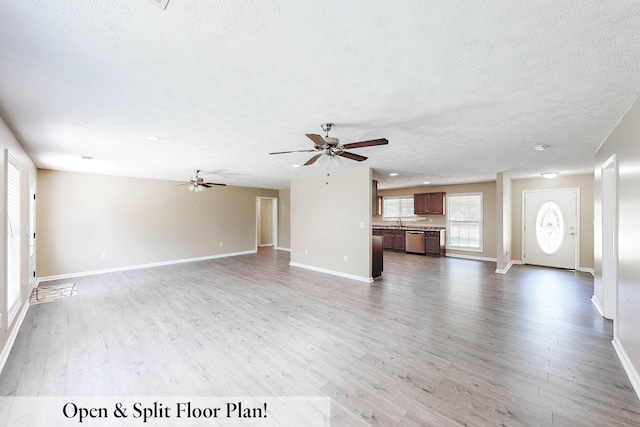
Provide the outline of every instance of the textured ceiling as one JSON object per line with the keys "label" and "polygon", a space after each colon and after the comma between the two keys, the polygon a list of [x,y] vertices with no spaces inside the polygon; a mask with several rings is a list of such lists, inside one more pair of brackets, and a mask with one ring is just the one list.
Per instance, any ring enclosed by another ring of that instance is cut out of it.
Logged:
{"label": "textured ceiling", "polygon": [[[640,1],[379,1],[306,1],[171,0],[165,11],[152,0],[5,0],[0,3],[0,110],[40,168],[175,180],[188,180],[194,168],[215,172],[206,179],[241,186],[287,188],[291,178],[321,172],[318,167],[290,167],[305,162],[313,153],[272,155],[268,152],[313,148],[305,133],[322,133],[320,123],[328,121],[337,124],[330,134],[345,143],[386,136],[390,145],[352,150],[370,158],[361,164],[345,158],[339,168],[372,166],[384,189],[419,184],[426,180],[435,184],[494,180],[499,171],[520,178],[551,170],[569,174],[592,171],[595,151],[640,93]],[[536,143],[549,145],[543,153],[531,149]],[[161,137],[160,142],[145,139],[149,135]]]}

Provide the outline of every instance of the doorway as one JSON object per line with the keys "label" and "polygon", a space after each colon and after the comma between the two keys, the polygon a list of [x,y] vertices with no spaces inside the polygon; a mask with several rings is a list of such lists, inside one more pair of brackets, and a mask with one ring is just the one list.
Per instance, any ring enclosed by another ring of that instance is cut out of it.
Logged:
{"label": "doorway", "polygon": [[[602,313],[604,317],[615,320],[617,311],[617,267],[618,263],[617,244],[617,170],[615,154],[602,165],[602,179],[601,183],[602,187],[602,245]],[[616,324],[614,321],[614,336],[616,336]]]}
{"label": "doorway", "polygon": [[578,269],[580,240],[579,229],[579,189],[572,189],[540,190],[523,191],[523,260],[525,264],[529,264],[566,269]]}
{"label": "doorway", "polygon": [[273,197],[264,197],[258,196],[256,199],[256,248],[271,246],[274,248],[278,248],[278,242],[277,238],[278,234],[278,199]]}

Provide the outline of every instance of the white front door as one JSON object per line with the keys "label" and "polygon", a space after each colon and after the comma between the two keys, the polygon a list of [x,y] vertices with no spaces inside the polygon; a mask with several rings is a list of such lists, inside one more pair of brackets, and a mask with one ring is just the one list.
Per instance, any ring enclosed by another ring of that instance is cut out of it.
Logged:
{"label": "white front door", "polygon": [[556,190],[528,191],[523,192],[523,262],[528,264],[569,269],[576,269],[578,265],[579,232],[578,213],[579,189],[558,189]]}

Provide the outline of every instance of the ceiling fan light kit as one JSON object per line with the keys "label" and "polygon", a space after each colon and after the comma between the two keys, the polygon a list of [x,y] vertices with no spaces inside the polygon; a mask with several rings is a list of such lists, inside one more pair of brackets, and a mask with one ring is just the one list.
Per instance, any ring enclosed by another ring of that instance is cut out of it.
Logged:
{"label": "ceiling fan light kit", "polygon": [[273,152],[268,154],[282,154],[298,152],[315,152],[316,154],[307,161],[304,166],[312,165],[318,161],[323,165],[327,165],[339,159],[338,156],[361,162],[367,159],[367,157],[346,151],[348,149],[359,148],[380,145],[384,145],[388,144],[388,140],[384,138],[372,140],[356,142],[347,144],[341,144],[338,138],[328,136],[329,132],[335,125],[334,123],[326,122],[321,124],[321,128],[325,133],[324,137],[317,134],[304,134],[314,143],[314,149],[310,150],[297,150],[278,152]]}
{"label": "ceiling fan light kit", "polygon": [[194,171],[196,175],[187,182],[182,184],[177,185],[189,185],[188,190],[194,192],[202,192],[206,188],[210,188],[213,186],[226,186],[226,184],[209,182],[205,182],[203,178],[198,175],[202,170],[196,169]]}

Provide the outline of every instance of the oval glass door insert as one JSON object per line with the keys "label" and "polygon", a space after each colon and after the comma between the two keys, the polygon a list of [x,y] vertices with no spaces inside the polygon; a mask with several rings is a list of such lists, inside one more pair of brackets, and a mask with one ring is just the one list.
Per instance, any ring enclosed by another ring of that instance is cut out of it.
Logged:
{"label": "oval glass door insert", "polygon": [[551,255],[556,253],[562,246],[564,238],[564,223],[562,214],[558,205],[554,202],[548,201],[542,205],[537,215],[536,222],[536,236],[538,245],[545,254]]}

